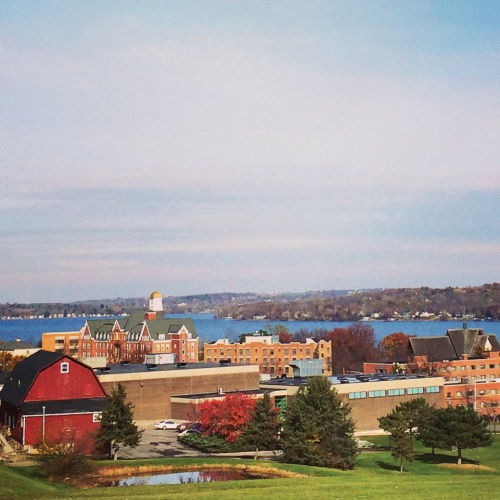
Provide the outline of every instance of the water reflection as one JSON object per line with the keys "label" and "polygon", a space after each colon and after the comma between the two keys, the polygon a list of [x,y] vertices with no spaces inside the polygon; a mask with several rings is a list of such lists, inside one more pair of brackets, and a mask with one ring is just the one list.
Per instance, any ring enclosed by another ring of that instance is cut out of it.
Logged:
{"label": "water reflection", "polygon": [[112,480],[105,480],[99,483],[99,486],[104,487],[157,485],[166,484],[188,484],[214,482],[220,482],[234,480],[238,480],[259,479],[265,476],[255,475],[241,470],[227,469],[219,470],[190,471],[163,473],[122,477]]}

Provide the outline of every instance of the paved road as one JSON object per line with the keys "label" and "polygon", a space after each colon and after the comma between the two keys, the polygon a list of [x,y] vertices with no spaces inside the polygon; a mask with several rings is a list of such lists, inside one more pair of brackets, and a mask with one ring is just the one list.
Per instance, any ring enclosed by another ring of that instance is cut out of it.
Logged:
{"label": "paved road", "polygon": [[119,450],[118,454],[118,458],[127,459],[152,458],[177,457],[189,457],[208,456],[205,454],[201,453],[186,446],[177,440],[177,432],[173,430],[158,430],[148,429],[144,431],[140,445],[135,448],[124,448]]}

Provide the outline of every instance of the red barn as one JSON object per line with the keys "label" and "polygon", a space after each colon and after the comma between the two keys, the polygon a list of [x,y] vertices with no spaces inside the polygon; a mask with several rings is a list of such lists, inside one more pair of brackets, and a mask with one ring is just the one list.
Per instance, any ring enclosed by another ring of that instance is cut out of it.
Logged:
{"label": "red barn", "polygon": [[105,400],[107,396],[92,368],[66,355],[40,350],[16,365],[0,393],[0,426],[9,426],[12,437],[29,449],[44,442],[48,444],[71,440],[82,445],[87,453],[91,452],[93,446],[91,434],[99,428],[99,418]]}

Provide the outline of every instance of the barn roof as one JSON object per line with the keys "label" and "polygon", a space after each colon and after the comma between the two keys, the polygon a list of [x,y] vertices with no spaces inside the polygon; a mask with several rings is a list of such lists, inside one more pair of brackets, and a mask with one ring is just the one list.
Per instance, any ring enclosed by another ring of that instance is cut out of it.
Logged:
{"label": "barn roof", "polygon": [[16,364],[10,376],[5,382],[4,386],[0,394],[0,399],[4,400],[17,406],[25,397],[32,383],[38,374],[40,370],[51,364],[64,356],[64,354],[46,351],[40,350]]}

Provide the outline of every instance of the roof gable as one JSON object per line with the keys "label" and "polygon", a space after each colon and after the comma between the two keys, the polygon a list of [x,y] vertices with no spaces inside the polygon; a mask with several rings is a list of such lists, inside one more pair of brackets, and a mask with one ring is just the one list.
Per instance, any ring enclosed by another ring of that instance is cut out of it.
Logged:
{"label": "roof gable", "polygon": [[179,332],[183,326],[190,332],[193,338],[197,338],[198,336],[193,322],[191,318],[164,318],[166,319],[146,320],[147,325],[150,335],[153,340],[159,340],[159,334],[174,334]]}
{"label": "roof gable", "polygon": [[7,380],[0,394],[0,399],[7,401],[12,404],[17,405],[24,399],[36,377],[41,370],[62,358],[68,356],[58,353],[40,350],[22,361],[15,366],[10,376]]}

